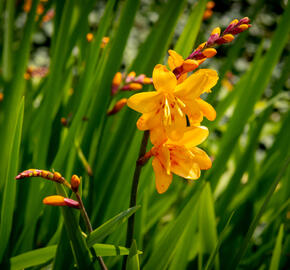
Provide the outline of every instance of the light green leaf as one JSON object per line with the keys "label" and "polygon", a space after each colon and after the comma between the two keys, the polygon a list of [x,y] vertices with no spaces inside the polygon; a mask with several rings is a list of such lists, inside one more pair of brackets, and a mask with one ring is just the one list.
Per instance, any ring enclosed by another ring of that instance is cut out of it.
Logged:
{"label": "light green leaf", "polygon": [[90,247],[96,243],[102,241],[103,239],[114,231],[122,224],[133,214],[140,208],[140,206],[136,206],[131,208],[130,208],[122,212],[106,222],[96,229],[88,236],[87,241],[88,246]]}
{"label": "light green leaf", "polygon": [[282,247],[282,243],[284,231],[284,224],[281,224],[278,235],[276,239],[275,247],[273,253],[271,260],[271,261],[270,265],[269,270],[279,270],[279,264],[281,255]]}

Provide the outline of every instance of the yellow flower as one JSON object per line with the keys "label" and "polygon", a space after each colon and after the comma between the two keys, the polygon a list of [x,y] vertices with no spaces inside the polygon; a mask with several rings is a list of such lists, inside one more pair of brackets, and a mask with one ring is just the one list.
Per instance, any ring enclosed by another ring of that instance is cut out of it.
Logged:
{"label": "yellow flower", "polygon": [[161,64],[155,66],[153,73],[153,81],[156,91],[150,92],[139,93],[132,96],[128,99],[127,103],[129,107],[143,114],[139,119],[137,123],[138,130],[150,130],[150,136],[153,144],[160,144],[165,142],[168,138],[172,140],[177,140],[181,139],[187,125],[186,114],[191,125],[198,125],[202,120],[204,115],[210,120],[215,119],[215,109],[210,105],[198,97],[203,93],[208,92],[216,84],[218,77],[216,71],[208,69],[201,69],[194,73],[181,83],[177,85],[177,80],[174,74]]}
{"label": "yellow flower", "polygon": [[212,163],[206,152],[195,146],[204,141],[208,135],[208,129],[205,127],[199,126],[201,127],[189,127],[181,140],[173,142],[169,140],[164,144],[158,146],[154,146],[150,151],[150,155],[154,157],[152,164],[155,174],[155,182],[158,193],[164,193],[168,188],[172,181],[172,173],[180,176],[186,179],[194,180],[200,177],[201,170],[206,170],[211,168]]}

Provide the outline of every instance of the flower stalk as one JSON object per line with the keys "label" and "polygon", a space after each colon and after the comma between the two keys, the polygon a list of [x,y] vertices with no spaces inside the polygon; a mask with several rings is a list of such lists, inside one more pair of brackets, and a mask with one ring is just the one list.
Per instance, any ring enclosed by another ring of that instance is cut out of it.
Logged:
{"label": "flower stalk", "polygon": [[[138,160],[137,160],[135,169],[133,179],[130,198],[130,208],[135,206],[137,201],[137,195],[139,180],[141,172],[141,170],[144,165],[144,163],[138,162],[140,158],[141,158],[145,155],[149,137],[149,130],[145,131],[144,132],[140,148]],[[126,247],[130,247],[133,240],[134,232],[135,214],[132,214],[128,220],[127,232],[126,243]],[[127,256],[124,256],[122,269],[125,270],[126,266]]]}

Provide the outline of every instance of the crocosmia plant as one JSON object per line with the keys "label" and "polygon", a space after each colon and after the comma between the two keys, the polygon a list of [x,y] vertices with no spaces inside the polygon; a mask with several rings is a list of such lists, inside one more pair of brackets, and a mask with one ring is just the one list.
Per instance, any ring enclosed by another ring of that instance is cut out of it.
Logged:
{"label": "crocosmia plant", "polygon": [[49,269],[153,270],[288,269],[289,245],[289,179],[290,173],[289,138],[289,67],[290,1],[229,1],[218,2],[203,0],[98,0],[8,0],[0,2],[0,49],[0,270]]}

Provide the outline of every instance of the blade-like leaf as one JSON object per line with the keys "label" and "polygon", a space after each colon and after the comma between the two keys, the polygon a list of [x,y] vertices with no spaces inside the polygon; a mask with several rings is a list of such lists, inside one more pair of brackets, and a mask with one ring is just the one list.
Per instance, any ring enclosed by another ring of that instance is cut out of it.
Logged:
{"label": "blade-like leaf", "polygon": [[51,246],[34,250],[21,254],[11,258],[10,260],[10,264],[11,270],[18,270],[43,264],[49,261],[54,257],[57,247],[58,246],[55,245]]}
{"label": "blade-like leaf", "polygon": [[122,224],[133,214],[140,208],[140,206],[137,206],[130,208],[122,212],[106,222],[96,229],[88,236],[87,241],[88,246],[90,247],[96,243],[102,241],[106,236],[110,234],[115,230]]}
{"label": "blade-like leaf", "polygon": [[8,158],[8,167],[6,176],[1,211],[0,236],[1,249],[0,250],[0,262],[3,256],[9,240],[12,227],[13,216],[14,212],[15,199],[16,195],[16,182],[15,177],[17,174],[19,158],[19,152],[21,139],[23,119],[24,113],[24,98],[22,98],[18,109],[16,121],[13,132],[10,136],[12,137],[10,148],[10,152]]}
{"label": "blade-like leaf", "polygon": [[271,261],[270,265],[269,270],[277,270],[279,269],[279,265],[282,248],[282,243],[284,231],[284,226],[283,223],[280,227],[278,235],[276,239],[275,247],[273,253],[271,260]]}

